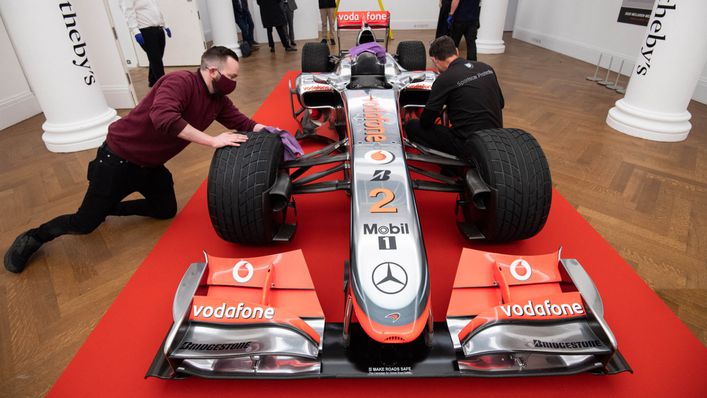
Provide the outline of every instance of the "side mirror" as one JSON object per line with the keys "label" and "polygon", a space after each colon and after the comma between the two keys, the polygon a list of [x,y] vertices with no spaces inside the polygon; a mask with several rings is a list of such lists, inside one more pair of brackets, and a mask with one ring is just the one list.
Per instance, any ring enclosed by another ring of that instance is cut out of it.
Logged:
{"label": "side mirror", "polygon": [[330,84],[329,78],[324,76],[316,75],[314,75],[313,78],[314,82],[322,84]]}
{"label": "side mirror", "polygon": [[426,80],[426,78],[427,78],[425,73],[421,73],[419,74],[413,75],[410,79],[410,83],[422,82]]}

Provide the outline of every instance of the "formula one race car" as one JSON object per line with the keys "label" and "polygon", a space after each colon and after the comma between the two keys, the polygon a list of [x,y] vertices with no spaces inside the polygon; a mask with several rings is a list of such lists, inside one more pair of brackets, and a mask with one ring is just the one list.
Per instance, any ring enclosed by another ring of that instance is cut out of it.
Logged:
{"label": "formula one race car", "polygon": [[[242,146],[223,148],[214,153],[208,184],[209,217],[218,235],[228,241],[246,244],[261,244],[290,239],[295,231],[293,195],[344,190],[351,196],[350,258],[344,272],[345,312],[343,323],[326,322],[301,251],[254,258],[219,258],[207,256],[205,262],[192,264],[180,283],[173,305],[174,323],[147,375],[175,379],[189,375],[234,378],[404,376],[502,376],[590,372],[609,374],[629,370],[603,317],[603,304],[591,279],[576,260],[561,258],[560,251],[540,256],[512,256],[463,249],[445,323],[434,323],[431,306],[429,273],[413,189],[456,193],[459,230],[468,238],[499,242],[530,238],[543,228],[550,208],[551,183],[548,165],[539,144],[530,134],[513,128],[477,131],[467,144],[474,159],[466,161],[406,140],[401,121],[414,116],[425,103],[436,75],[426,69],[426,54],[422,42],[400,42],[396,55],[370,52],[329,54],[327,44],[309,43],[303,47],[302,70],[291,90],[292,112],[300,127],[298,138],[325,140],[326,146],[292,161],[284,161],[281,139],[275,134],[252,134]],[[357,45],[377,42],[373,30],[384,29],[388,38],[389,16],[388,12],[347,12],[338,14],[339,30],[357,29]]]}

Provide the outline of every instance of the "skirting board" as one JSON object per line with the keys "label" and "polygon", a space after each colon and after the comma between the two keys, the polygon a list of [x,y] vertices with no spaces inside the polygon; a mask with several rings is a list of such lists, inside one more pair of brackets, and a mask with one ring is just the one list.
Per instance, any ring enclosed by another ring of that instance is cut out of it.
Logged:
{"label": "skirting board", "polygon": [[7,98],[0,99],[0,130],[4,129],[42,112],[41,108],[34,95],[29,91],[24,91]]}
{"label": "skirting board", "polygon": [[[608,57],[614,56],[614,61],[612,65],[612,71],[616,72],[622,60],[626,62],[625,63],[622,74],[627,75],[632,70],[635,63],[635,55],[631,55],[615,53],[588,44],[566,39],[561,37],[554,36],[521,27],[516,25],[513,32],[513,38],[521,40],[586,62],[595,66],[600,53],[604,53],[604,58],[601,67],[604,68],[608,65]],[[694,93],[692,99],[702,103],[707,104],[707,78],[701,77]]]}

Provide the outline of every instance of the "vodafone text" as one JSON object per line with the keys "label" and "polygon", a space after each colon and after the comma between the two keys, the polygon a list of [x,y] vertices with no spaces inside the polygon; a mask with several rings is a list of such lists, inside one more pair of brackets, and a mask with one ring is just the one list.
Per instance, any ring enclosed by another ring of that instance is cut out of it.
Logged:
{"label": "vodafone text", "polygon": [[273,308],[254,307],[250,307],[241,302],[236,306],[229,306],[225,303],[215,308],[211,306],[193,305],[193,313],[195,317],[225,319],[273,319],[275,312]]}
{"label": "vodafone text", "polygon": [[541,304],[535,304],[529,299],[526,305],[515,304],[511,305],[504,305],[500,306],[501,311],[508,317],[515,316],[556,316],[583,315],[585,312],[583,307],[580,303],[564,304],[554,304],[549,301],[551,300],[546,300]]}

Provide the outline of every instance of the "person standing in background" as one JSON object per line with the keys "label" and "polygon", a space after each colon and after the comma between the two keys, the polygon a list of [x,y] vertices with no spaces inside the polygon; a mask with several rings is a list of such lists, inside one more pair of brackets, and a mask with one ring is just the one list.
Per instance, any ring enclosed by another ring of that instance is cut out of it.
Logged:
{"label": "person standing in background", "polygon": [[322,27],[322,43],[326,44],[327,40],[327,20],[328,22],[328,26],[330,37],[330,45],[336,45],[334,28],[334,17],[336,6],[336,0],[319,0],[319,5]]}
{"label": "person standing in background", "polygon": [[247,42],[250,46],[252,50],[256,50],[260,48],[254,39],[254,21],[248,7],[248,0],[232,0],[235,21],[241,31],[243,37],[243,41]]}
{"label": "person standing in background", "polygon": [[438,38],[449,34],[449,27],[447,21],[450,12],[452,0],[439,0],[439,4],[440,10],[438,18],[438,22],[436,31],[435,38]]}
{"label": "person standing in background", "polygon": [[477,61],[477,50],[475,42],[480,25],[479,21],[480,13],[480,0],[452,0],[448,18],[448,25],[450,28],[450,35],[453,40],[456,47],[458,48],[463,34],[466,42],[467,52],[467,60]]}
{"label": "person standing in background", "polygon": [[293,21],[294,15],[294,11],[298,8],[295,0],[284,0],[281,4],[283,12],[285,15],[287,22],[286,32],[291,46],[296,46],[294,31]]}
{"label": "person standing in background", "polygon": [[278,35],[286,51],[291,52],[297,50],[289,44],[289,40],[286,35],[285,28],[287,21],[281,5],[282,0],[257,0],[257,4],[259,5],[262,24],[267,30],[268,43],[270,47],[270,51],[274,53],[274,42],[272,33],[273,27],[277,30]]}
{"label": "person standing in background", "polygon": [[165,34],[171,38],[172,34],[170,29],[165,26],[164,18],[159,8],[158,0],[121,0],[120,5],[127,22],[128,27],[138,43],[147,55],[149,63],[148,86],[152,87],[165,73],[162,59],[166,45]]}

